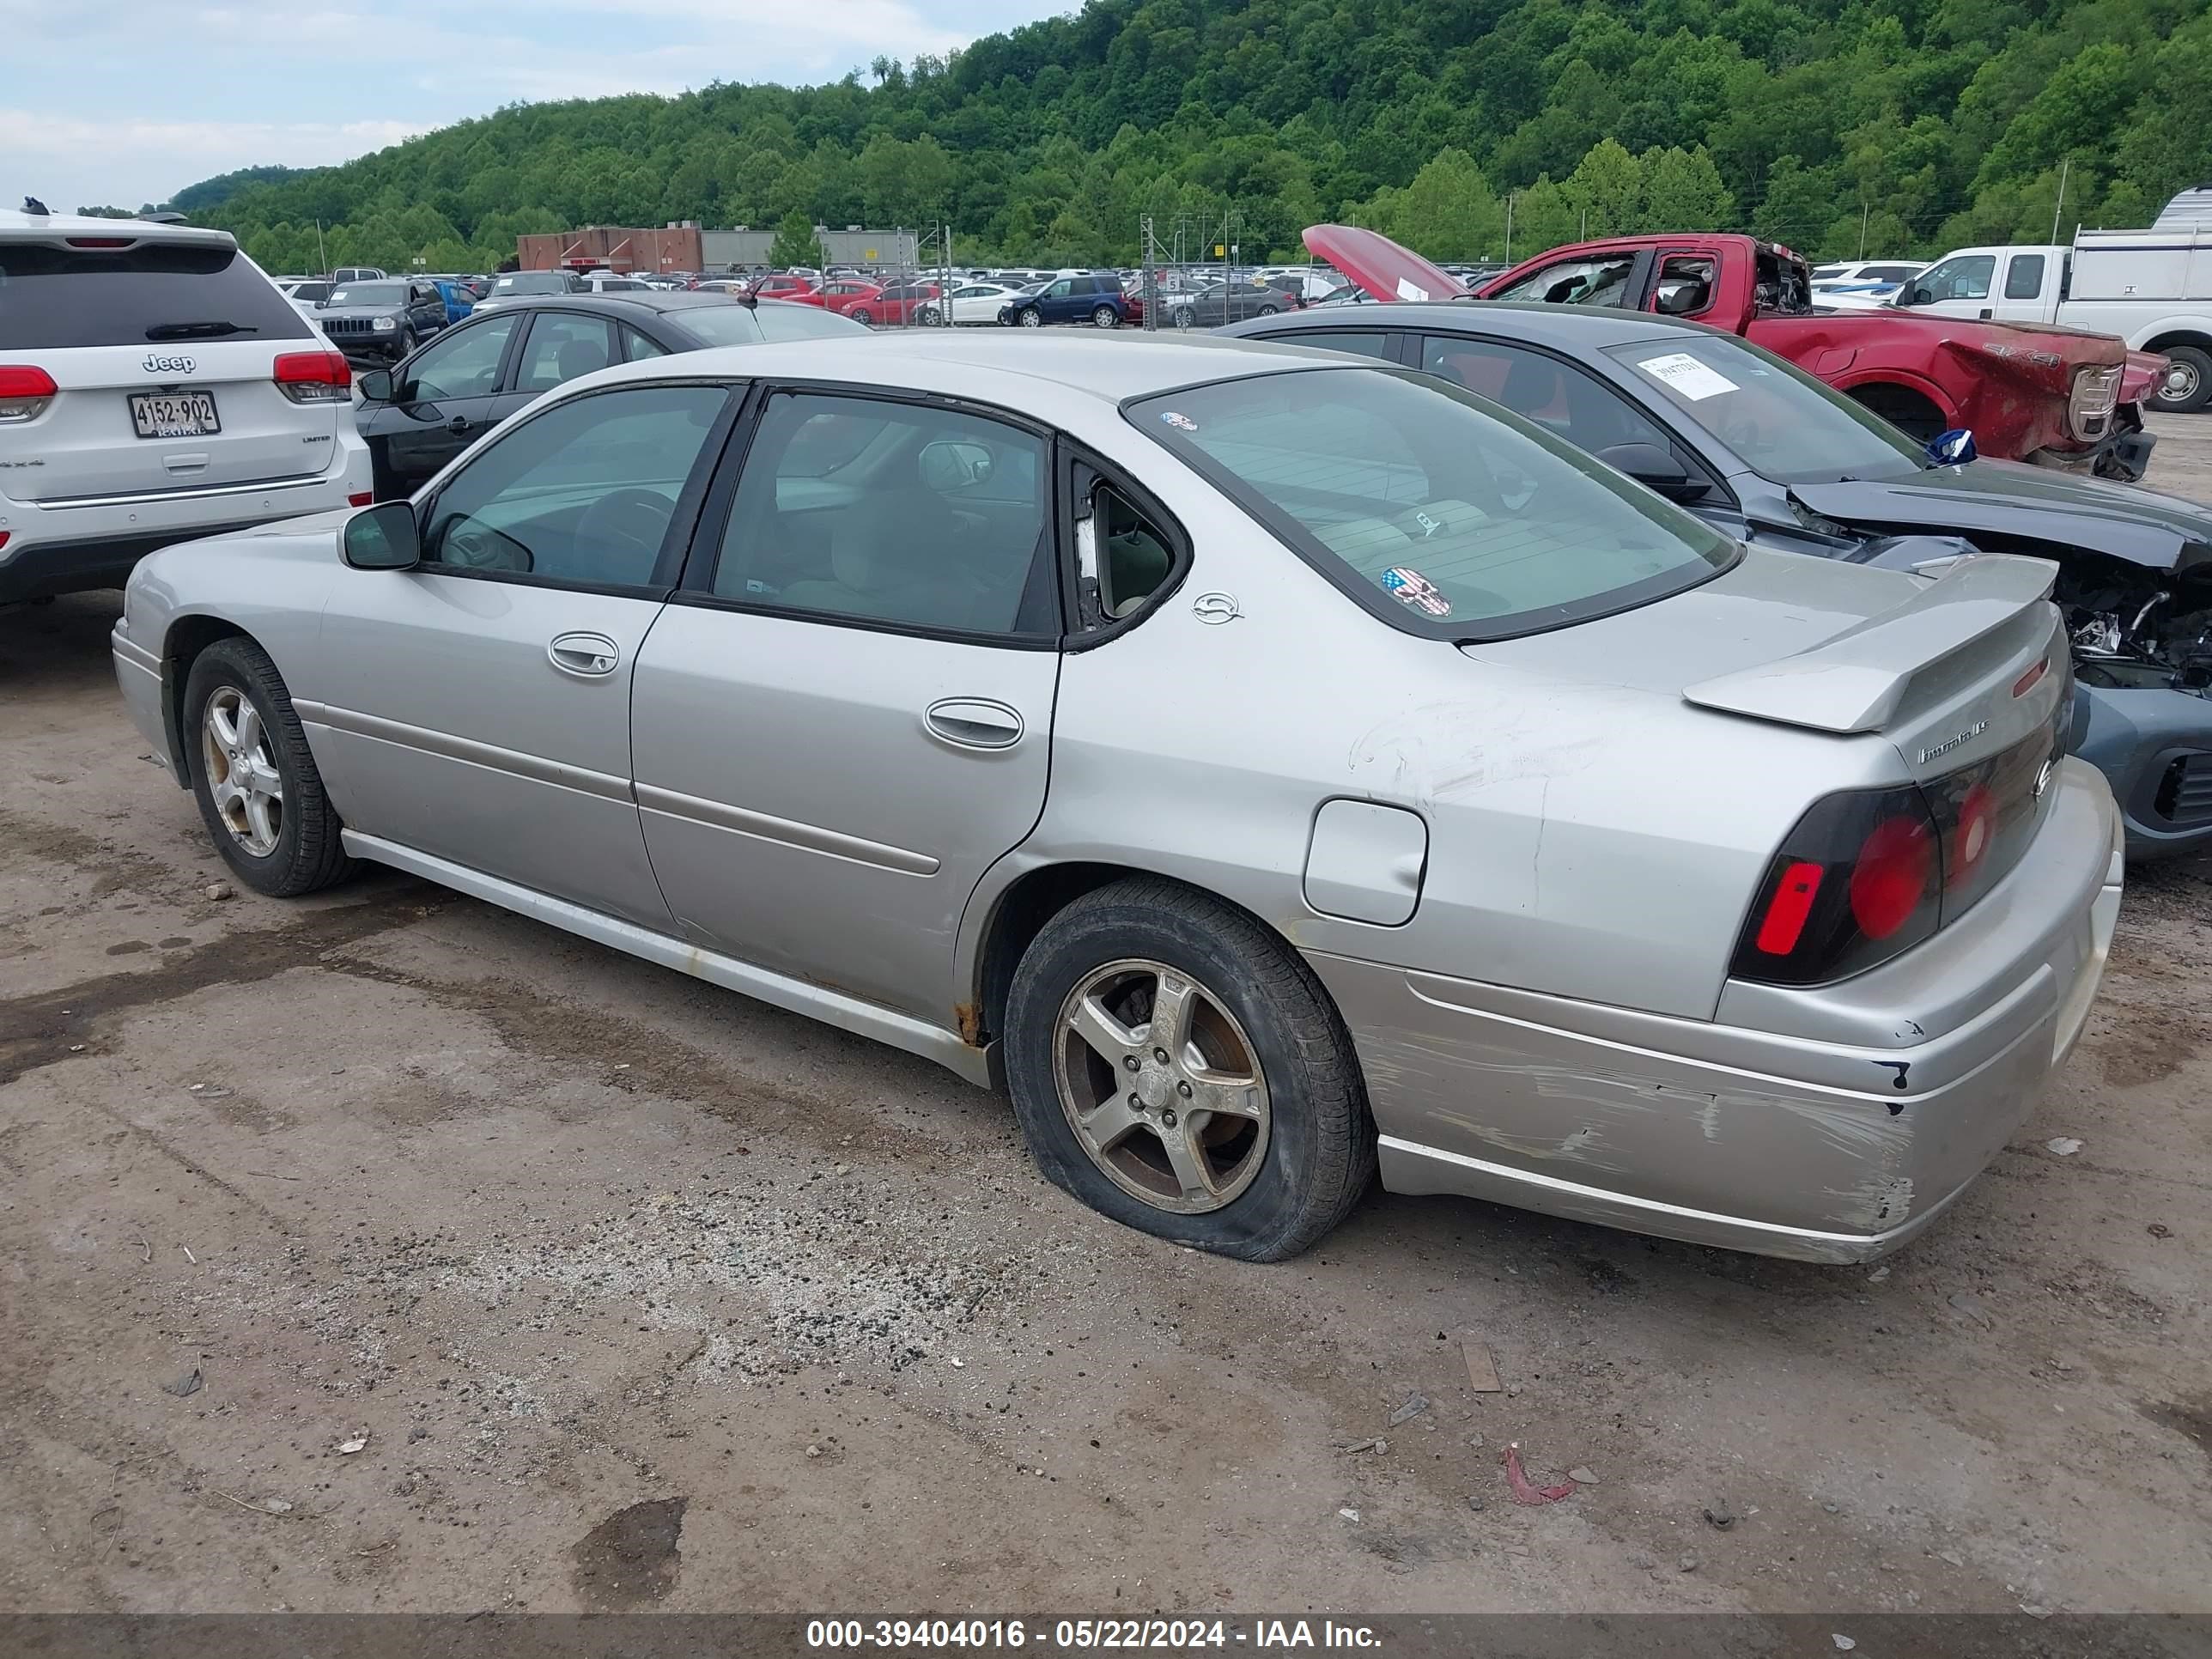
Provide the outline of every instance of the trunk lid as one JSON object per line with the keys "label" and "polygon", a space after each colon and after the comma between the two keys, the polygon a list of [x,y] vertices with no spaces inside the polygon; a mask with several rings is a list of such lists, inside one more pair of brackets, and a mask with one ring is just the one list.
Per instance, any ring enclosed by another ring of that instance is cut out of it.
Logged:
{"label": "trunk lid", "polygon": [[1468,297],[1472,291],[1463,283],[1429,261],[1378,233],[1358,227],[1326,224],[1306,228],[1302,237],[1307,248],[1377,301],[1416,302]]}
{"label": "trunk lid", "polygon": [[1802,727],[1835,737],[1877,733],[1894,744],[1913,779],[1927,785],[2002,753],[2054,726],[2069,680],[2068,648],[2048,592],[2057,568],[2044,561],[1989,555],[1965,560],[1936,580],[1752,549],[1737,566],[1698,587],[1633,611],[1524,639],[1461,647],[1471,656],[1583,683],[1620,684],[1676,697],[1724,714]]}

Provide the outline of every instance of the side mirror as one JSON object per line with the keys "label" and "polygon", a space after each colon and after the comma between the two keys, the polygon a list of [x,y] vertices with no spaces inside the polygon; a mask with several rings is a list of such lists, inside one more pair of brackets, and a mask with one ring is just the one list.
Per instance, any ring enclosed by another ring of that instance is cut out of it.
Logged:
{"label": "side mirror", "polygon": [[363,374],[356,381],[361,395],[366,402],[385,404],[393,401],[395,393],[393,377],[389,370],[379,369]]}
{"label": "side mirror", "polygon": [[1925,453],[1930,464],[1936,466],[1965,465],[1977,459],[1977,452],[1971,429],[1955,428],[1941,434],[1926,446]]}
{"label": "side mirror", "polygon": [[941,440],[925,445],[919,453],[916,465],[921,483],[934,493],[945,494],[986,481],[991,475],[994,465],[990,450],[981,444]]}
{"label": "side mirror", "polygon": [[1686,501],[1701,499],[1710,491],[1707,483],[1695,477],[1670,451],[1651,443],[1631,442],[1612,446],[1598,452],[1596,459],[1669,499]]}
{"label": "side mirror", "polygon": [[1902,307],[1926,305],[1933,302],[1935,297],[1932,289],[1925,283],[1907,284],[1900,294],[1896,302]]}
{"label": "side mirror", "polygon": [[380,503],[354,514],[344,525],[341,546],[345,562],[353,568],[368,570],[403,570],[415,568],[422,561],[419,533],[411,502],[404,500]]}

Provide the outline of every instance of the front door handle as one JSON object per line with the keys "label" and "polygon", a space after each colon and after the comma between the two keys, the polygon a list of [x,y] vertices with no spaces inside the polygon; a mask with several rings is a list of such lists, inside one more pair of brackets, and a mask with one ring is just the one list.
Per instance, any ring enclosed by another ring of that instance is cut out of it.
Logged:
{"label": "front door handle", "polygon": [[599,678],[612,674],[620,664],[620,649],[616,641],[602,635],[588,632],[570,632],[556,637],[548,646],[549,660],[560,672],[581,678]]}
{"label": "front door handle", "polygon": [[447,430],[455,435],[464,434],[471,428],[471,422],[465,416],[456,416],[447,424]]}
{"label": "front door handle", "polygon": [[932,736],[956,747],[988,751],[1010,749],[1019,741],[1026,727],[1020,713],[1009,705],[994,700],[976,698],[949,698],[931,704],[924,715],[924,725]]}

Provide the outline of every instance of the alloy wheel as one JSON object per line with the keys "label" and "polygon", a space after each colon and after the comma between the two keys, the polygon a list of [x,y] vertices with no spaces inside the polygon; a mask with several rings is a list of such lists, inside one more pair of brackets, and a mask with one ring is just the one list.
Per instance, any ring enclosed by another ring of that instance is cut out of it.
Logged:
{"label": "alloy wheel", "polygon": [[203,714],[201,738],[205,773],[216,813],[238,844],[255,857],[266,857],[275,850],[283,826],[283,779],[275,762],[270,738],[255,706],[239,688],[224,684],[210,695]]}
{"label": "alloy wheel", "polygon": [[1218,1210],[1241,1195],[1258,1175],[1268,1150],[1271,1125],[1269,1093],[1258,1056],[1243,1027],[1220,999],[1182,971],[1153,960],[1125,957],[1092,970],[1065,1000],[1055,1028],[1054,1069],[1061,1108],[1080,1146],[1097,1167],[1122,1190],[1158,1209],[1188,1215]]}

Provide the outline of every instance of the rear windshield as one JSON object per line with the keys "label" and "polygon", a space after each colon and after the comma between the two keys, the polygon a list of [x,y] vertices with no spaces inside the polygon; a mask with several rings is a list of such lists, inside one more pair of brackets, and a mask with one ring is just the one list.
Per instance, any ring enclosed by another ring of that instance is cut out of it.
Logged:
{"label": "rear windshield", "polygon": [[397,283],[366,283],[344,285],[333,290],[328,301],[333,307],[353,307],[395,306],[405,303],[409,295],[406,284]]}
{"label": "rear windshield", "polygon": [[495,284],[495,291],[501,294],[561,293],[569,291],[569,279],[565,273],[542,271],[508,274],[498,276]]}
{"label": "rear windshield", "polygon": [[1698,520],[1495,404],[1442,383],[1378,367],[1270,374],[1178,391],[1126,405],[1127,418],[1190,464],[1370,611],[1407,631],[1452,640],[1492,640],[1551,629],[1632,608],[1700,583],[1733,562],[1737,546]]}
{"label": "rear windshield", "polygon": [[812,307],[770,301],[759,305],[757,314],[761,337],[771,342],[869,332],[864,325],[841,315]]}
{"label": "rear windshield", "polygon": [[150,342],[313,338],[313,331],[280,292],[235,249],[156,243],[115,252],[71,249],[0,241],[0,350],[146,344]]}

